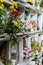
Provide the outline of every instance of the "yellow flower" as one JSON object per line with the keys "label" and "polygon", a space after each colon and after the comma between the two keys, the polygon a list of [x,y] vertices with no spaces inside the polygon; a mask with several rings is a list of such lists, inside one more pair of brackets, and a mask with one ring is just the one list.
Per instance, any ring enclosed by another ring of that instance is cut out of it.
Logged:
{"label": "yellow flower", "polygon": [[5,7],[3,6],[5,5],[1,4],[2,7]]}
{"label": "yellow flower", "polygon": [[34,4],[35,4],[35,0],[31,0],[31,3]]}
{"label": "yellow flower", "polygon": [[15,8],[14,11],[17,11]]}
{"label": "yellow flower", "polygon": [[21,20],[17,20],[18,23],[21,23]]}
{"label": "yellow flower", "polygon": [[1,5],[0,7],[1,11],[3,8]]}
{"label": "yellow flower", "polygon": [[[13,6],[10,6],[10,9],[13,9]],[[14,11],[17,11],[15,8]]]}
{"label": "yellow flower", "polygon": [[17,9],[18,7],[18,6],[17,2],[12,2],[12,5],[16,7]]}
{"label": "yellow flower", "polygon": [[19,24],[15,21],[14,20],[14,25],[18,26],[17,25]]}
{"label": "yellow flower", "polygon": [[3,4],[0,4],[0,9],[2,10],[4,6]]}
{"label": "yellow flower", "polygon": [[0,0],[1,3],[5,2],[3,1],[5,0]]}
{"label": "yellow flower", "polygon": [[[10,9],[14,8],[14,9],[18,9],[18,5],[17,2],[12,1],[12,6],[11,4]],[[15,8],[14,7],[15,5]]]}
{"label": "yellow flower", "polygon": [[15,6],[10,6],[10,10],[11,9]]}

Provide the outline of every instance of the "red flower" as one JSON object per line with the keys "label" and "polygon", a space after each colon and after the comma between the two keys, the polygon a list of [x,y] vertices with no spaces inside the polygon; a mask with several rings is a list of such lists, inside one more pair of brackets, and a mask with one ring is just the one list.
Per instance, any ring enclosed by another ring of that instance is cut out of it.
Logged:
{"label": "red flower", "polygon": [[17,16],[21,15],[16,11],[12,10],[11,14]]}

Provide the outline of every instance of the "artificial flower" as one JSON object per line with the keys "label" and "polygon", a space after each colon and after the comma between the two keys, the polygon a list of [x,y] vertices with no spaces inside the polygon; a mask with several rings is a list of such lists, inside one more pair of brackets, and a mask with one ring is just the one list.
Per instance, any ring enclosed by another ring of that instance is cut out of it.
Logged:
{"label": "artificial flower", "polygon": [[14,11],[17,11],[15,8]]}
{"label": "artificial flower", "polygon": [[0,0],[0,3],[3,3],[4,1],[5,0]]}
{"label": "artificial flower", "polygon": [[31,4],[35,4],[35,0],[30,1],[33,3]]}
{"label": "artificial flower", "polygon": [[18,7],[18,6],[17,2],[12,2],[12,5],[16,7],[17,9]]}
{"label": "artificial flower", "polygon": [[0,10],[2,10],[4,6],[3,4],[4,0],[0,0]]}
{"label": "artificial flower", "polygon": [[0,10],[4,9],[2,8],[4,7],[0,6]]}
{"label": "artificial flower", "polygon": [[5,5],[1,4],[2,7],[5,7],[3,6]]}
{"label": "artificial flower", "polygon": [[11,7],[10,5],[10,9],[14,8],[12,9],[18,9],[18,5],[17,2],[15,2],[13,0]]}
{"label": "artificial flower", "polygon": [[19,24],[15,21],[14,20],[14,25],[18,26],[17,25]]}
{"label": "artificial flower", "polygon": [[28,47],[24,47],[23,50],[23,56],[24,54],[23,58],[28,58],[32,56],[33,54],[33,53]]}
{"label": "artificial flower", "polygon": [[22,20],[17,20],[18,23],[22,22],[20,21]]}
{"label": "artificial flower", "polygon": [[12,10],[11,14],[17,16],[21,15],[17,12],[18,11],[13,10]]}
{"label": "artificial flower", "polygon": [[10,5],[10,9],[14,8],[13,4],[11,7]]}

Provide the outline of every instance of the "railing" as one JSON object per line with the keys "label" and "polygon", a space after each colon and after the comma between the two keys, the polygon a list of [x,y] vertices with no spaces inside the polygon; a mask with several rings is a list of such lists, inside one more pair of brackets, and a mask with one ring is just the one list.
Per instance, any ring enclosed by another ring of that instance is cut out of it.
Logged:
{"label": "railing", "polygon": [[[22,63],[24,61],[23,58],[23,38],[25,37],[26,42],[26,46],[31,49],[31,39],[30,41],[31,37],[34,37],[37,42],[38,42],[41,44],[41,42],[40,42],[41,41],[41,37],[40,36],[40,41],[39,41],[39,40],[38,36],[42,35],[43,36],[43,30],[39,30],[41,31],[34,32],[30,33],[32,32],[26,33],[19,33],[17,34],[18,38],[18,50],[17,57],[18,55],[17,60],[18,63]],[[40,53],[38,57],[39,59],[40,57]],[[42,56],[42,51],[41,54]],[[19,60],[19,61],[18,62],[18,60]],[[43,38],[43,37],[42,37],[42,38]]]}

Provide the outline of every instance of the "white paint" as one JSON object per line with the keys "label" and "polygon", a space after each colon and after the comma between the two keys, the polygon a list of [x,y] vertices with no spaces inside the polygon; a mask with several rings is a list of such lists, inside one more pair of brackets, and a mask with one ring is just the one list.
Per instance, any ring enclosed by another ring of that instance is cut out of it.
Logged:
{"label": "white paint", "polygon": [[19,40],[19,63],[23,61],[23,38],[22,38],[20,39]]}
{"label": "white paint", "polygon": [[11,60],[11,65],[15,65],[16,61],[17,60]]}
{"label": "white paint", "polygon": [[18,1],[26,2],[26,0],[20,0]]}
{"label": "white paint", "polygon": [[35,65],[35,61],[31,61],[30,60],[29,65]]}
{"label": "white paint", "polygon": [[37,14],[38,13],[34,14],[31,18],[32,22],[34,20],[37,24]]}
{"label": "white paint", "polygon": [[43,19],[43,14],[41,14],[38,18],[38,26],[40,30],[42,29],[42,25]]}
{"label": "white paint", "polygon": [[18,65],[35,65],[35,61],[27,61],[29,60],[25,61],[21,63],[17,64]]}
{"label": "white paint", "polygon": [[38,34],[35,34],[35,41],[38,42]]}
{"label": "white paint", "polygon": [[43,40],[43,35],[41,35],[41,40]]}
{"label": "white paint", "polygon": [[8,55],[9,57],[7,58],[11,59],[11,43],[9,43],[9,48]]}
{"label": "white paint", "polygon": [[25,38],[26,42],[26,46],[30,49],[31,49],[31,38],[29,37],[27,37]]}
{"label": "white paint", "polygon": [[25,22],[24,18],[25,16],[25,12],[23,12],[20,16],[21,21],[24,22]]}
{"label": "white paint", "polygon": [[41,34],[38,38],[38,42],[41,43],[41,38],[42,38]]}

